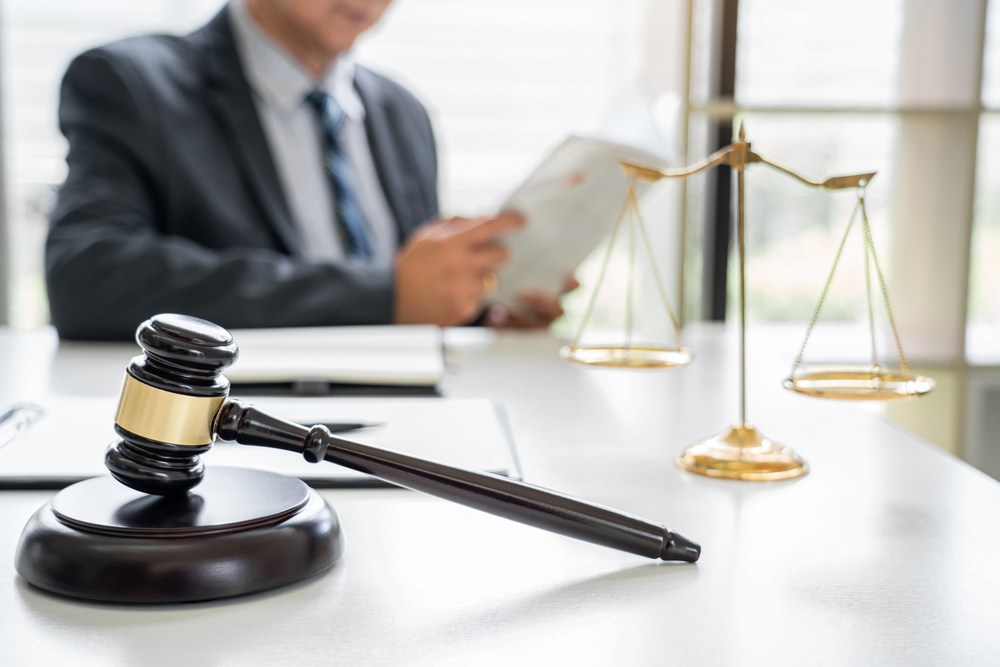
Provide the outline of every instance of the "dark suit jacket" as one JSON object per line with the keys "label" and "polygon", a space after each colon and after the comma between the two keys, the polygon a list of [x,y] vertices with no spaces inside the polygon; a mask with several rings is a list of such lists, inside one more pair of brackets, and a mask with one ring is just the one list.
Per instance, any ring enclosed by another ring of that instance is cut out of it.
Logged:
{"label": "dark suit jacket", "polygon": [[[59,112],[60,128],[69,141],[68,176],[54,209],[46,250],[46,270],[52,320],[63,338],[128,339],[141,321],[158,312],[178,312],[205,318],[227,327],[259,327],[389,323],[393,307],[392,271],[346,263],[309,264],[303,260],[302,241],[296,232],[234,43],[226,9],[200,30],[183,37],[157,35],[132,38],[90,51],[74,59],[63,80]],[[398,225],[401,242],[422,223],[437,216],[436,156],[431,127],[421,103],[399,85],[359,66],[355,85],[366,107],[367,134],[380,180]]]}

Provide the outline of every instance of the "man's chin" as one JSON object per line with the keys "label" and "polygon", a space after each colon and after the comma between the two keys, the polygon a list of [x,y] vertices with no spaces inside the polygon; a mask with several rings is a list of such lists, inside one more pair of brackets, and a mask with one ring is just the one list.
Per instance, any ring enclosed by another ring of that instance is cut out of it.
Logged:
{"label": "man's chin", "polygon": [[339,30],[334,31],[332,30],[325,33],[322,38],[322,47],[326,53],[334,57],[352,48],[359,33],[355,31]]}

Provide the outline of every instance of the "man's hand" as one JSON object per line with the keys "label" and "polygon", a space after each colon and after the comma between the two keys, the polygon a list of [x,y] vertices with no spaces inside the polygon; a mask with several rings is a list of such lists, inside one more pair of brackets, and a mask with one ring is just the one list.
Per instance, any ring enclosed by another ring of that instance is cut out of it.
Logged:
{"label": "man's hand", "polygon": [[519,295],[519,308],[515,311],[510,311],[506,307],[495,305],[489,308],[484,319],[486,325],[496,328],[539,328],[546,327],[563,314],[563,310],[560,304],[560,297],[565,294],[579,287],[578,281],[569,275],[564,282],[562,294],[555,296],[534,292],[524,292]]}
{"label": "man's hand", "polygon": [[507,250],[498,244],[499,237],[522,226],[525,222],[519,215],[506,213],[491,217],[465,218],[457,217],[428,224],[416,232],[397,255],[395,270],[395,305],[394,322],[398,324],[436,324],[440,326],[453,326],[467,323],[479,313],[493,272],[507,260]]}

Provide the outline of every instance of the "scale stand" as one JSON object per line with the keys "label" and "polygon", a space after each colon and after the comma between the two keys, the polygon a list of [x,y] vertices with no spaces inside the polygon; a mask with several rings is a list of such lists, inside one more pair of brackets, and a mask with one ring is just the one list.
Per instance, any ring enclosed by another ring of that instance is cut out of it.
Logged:
{"label": "scale stand", "polygon": [[[754,481],[773,481],[795,478],[809,473],[809,465],[791,449],[768,439],[746,420],[746,269],[744,172],[747,165],[756,162],[766,164],[810,186],[829,190],[858,189],[861,216],[866,257],[866,277],[869,256],[873,259],[895,338],[902,372],[895,374],[883,371],[875,356],[870,277],[868,281],[868,298],[872,344],[872,366],[865,370],[838,368],[798,371],[809,334],[817,319],[840,256],[839,250],[826,286],[821,295],[801,349],[785,386],[800,393],[826,398],[883,400],[923,395],[934,387],[933,379],[910,376],[891,314],[886,287],[877,261],[863,204],[863,189],[874,176],[875,172],[834,177],[822,182],[813,182],[752,152],[741,123],[738,139],[700,163],[678,170],[660,170],[628,163],[620,164],[631,185],[612,237],[612,244],[626,212],[630,214],[630,273],[634,262],[633,215],[639,217],[632,184],[637,180],[654,182],[664,178],[684,179],[719,165],[728,164],[737,174],[738,199],[737,234],[739,242],[740,338],[740,419],[723,432],[692,444],[677,458],[677,465],[688,471],[713,477]],[[573,345],[562,348],[562,357],[575,361],[595,365],[635,368],[660,368],[679,365],[690,361],[690,353],[680,347],[678,323],[664,297],[664,305],[670,313],[677,337],[677,349],[654,348],[650,351],[631,346],[631,288],[627,305],[627,340],[623,347],[586,348],[579,345],[580,336],[587,322],[606,270],[611,251],[610,244],[599,280],[583,323]],[[638,225],[649,248],[644,226],[639,218]],[[654,271],[662,297],[663,290],[653,261]]]}

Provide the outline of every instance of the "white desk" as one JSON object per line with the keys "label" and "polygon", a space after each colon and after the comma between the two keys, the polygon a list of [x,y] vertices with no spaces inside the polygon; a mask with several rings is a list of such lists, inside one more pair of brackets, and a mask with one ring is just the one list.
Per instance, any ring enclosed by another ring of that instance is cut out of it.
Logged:
{"label": "white desk", "polygon": [[[772,345],[771,336],[751,334],[749,414],[766,435],[793,446],[812,464],[812,474],[793,482],[758,484],[711,480],[679,471],[672,459],[686,443],[720,430],[736,416],[734,346],[718,330],[704,329],[688,336],[698,358],[687,368],[649,374],[565,366],[556,356],[558,343],[539,335],[452,336],[447,393],[453,396],[489,396],[506,403],[527,479],[660,521],[703,544],[703,556],[697,565],[657,563],[542,532],[402,490],[323,491],[342,519],[347,541],[346,555],[329,573],[301,585],[243,599],[159,608],[124,608],[65,600],[30,587],[13,572],[14,547],[25,522],[52,492],[0,492],[0,663],[14,665],[419,665],[952,665],[998,664],[1000,654],[1000,483],[852,405],[804,398],[779,389],[796,341],[777,355],[759,351]],[[0,396],[4,401],[46,392],[115,394],[130,350],[104,347],[98,355],[84,355],[80,346],[57,348],[51,334],[14,335],[0,332]]]}

